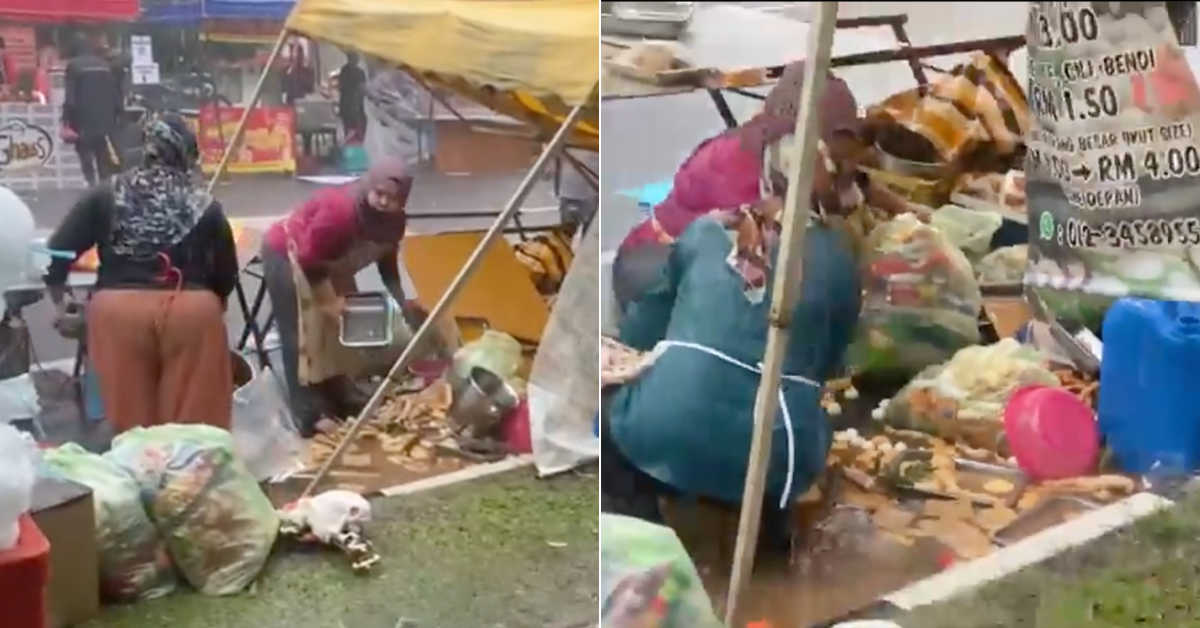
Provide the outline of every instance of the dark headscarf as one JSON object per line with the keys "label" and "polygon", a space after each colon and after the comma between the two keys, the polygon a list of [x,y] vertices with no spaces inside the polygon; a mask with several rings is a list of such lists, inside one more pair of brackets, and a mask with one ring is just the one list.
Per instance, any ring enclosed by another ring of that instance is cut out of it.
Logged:
{"label": "dark headscarf", "polygon": [[145,131],[145,157],[142,165],[118,176],[113,187],[116,209],[111,247],[119,254],[137,258],[153,257],[181,241],[191,232],[199,218],[212,202],[211,196],[193,179],[192,170],[200,159],[197,138],[187,123],[178,115],[166,114],[149,123]]}
{"label": "dark headscarf", "polygon": [[357,210],[361,221],[367,234],[371,235],[373,239],[394,239],[403,236],[406,221],[405,212],[382,212],[371,207],[368,202],[368,194],[381,184],[390,181],[396,183],[396,196],[402,207],[406,206],[413,186],[413,179],[404,160],[396,158],[385,158],[371,166],[367,172],[357,183]]}

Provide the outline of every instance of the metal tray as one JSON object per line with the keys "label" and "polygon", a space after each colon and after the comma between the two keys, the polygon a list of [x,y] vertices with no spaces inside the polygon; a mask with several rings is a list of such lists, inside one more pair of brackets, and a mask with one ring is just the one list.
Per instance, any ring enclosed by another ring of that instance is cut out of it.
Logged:
{"label": "metal tray", "polygon": [[1071,512],[1076,516],[1099,508],[1100,504],[1075,496],[1064,495],[1049,497],[1021,514],[1014,521],[993,533],[993,542],[1000,547],[1007,546],[1062,523],[1072,518]]}
{"label": "metal tray", "polygon": [[[1028,479],[1020,470],[1012,467],[983,463],[955,457],[954,462],[961,479],[965,474],[973,474],[1002,479],[1012,483],[1014,488],[1008,494],[994,495],[980,489],[975,491],[969,486],[963,486],[964,489],[980,494],[980,498],[972,500],[977,504],[987,506],[995,505],[995,500],[999,500],[1008,505],[1015,504],[1028,484]],[[904,463],[929,461],[933,456],[933,452],[926,450],[907,450],[892,458],[883,474],[888,484],[895,490],[912,495],[938,499],[966,499],[967,495],[953,494],[947,492],[919,488],[908,483],[902,478],[901,467]],[[994,499],[982,499],[985,494]]]}
{"label": "metal tray", "polygon": [[355,348],[373,348],[390,346],[393,341],[395,318],[395,312],[390,295],[383,292],[365,292],[346,295],[342,314],[339,320],[339,341],[343,346]]}
{"label": "metal tray", "polygon": [[[649,6],[661,3],[639,3],[601,2],[601,34],[625,37],[674,40],[681,38],[689,26],[695,11],[694,2],[680,3],[679,10],[670,12],[656,11]],[[629,12],[618,12],[618,5],[634,5]]]}

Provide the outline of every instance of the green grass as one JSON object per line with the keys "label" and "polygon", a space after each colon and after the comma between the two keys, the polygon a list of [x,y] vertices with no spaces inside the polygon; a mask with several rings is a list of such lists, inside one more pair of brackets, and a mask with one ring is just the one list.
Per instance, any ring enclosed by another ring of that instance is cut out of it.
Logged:
{"label": "green grass", "polygon": [[1172,510],[1156,514],[1128,527],[956,599],[916,610],[904,625],[919,628],[1187,628],[1200,627],[1200,496],[1189,497]]}
{"label": "green grass", "polygon": [[205,597],[191,592],[177,593],[160,600],[107,610],[86,628],[350,628],[492,628],[557,628],[595,617],[598,600],[598,484],[595,477],[577,476],[537,481],[527,469],[417,495],[376,500],[369,535],[384,560],[373,574],[353,576],[339,554],[328,552],[285,552],[278,556],[251,592],[226,598]]}

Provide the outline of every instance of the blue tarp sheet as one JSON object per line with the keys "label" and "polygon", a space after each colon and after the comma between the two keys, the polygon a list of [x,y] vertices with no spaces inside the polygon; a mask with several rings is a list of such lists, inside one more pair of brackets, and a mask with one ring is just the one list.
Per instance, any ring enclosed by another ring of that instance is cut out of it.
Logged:
{"label": "blue tarp sheet", "polygon": [[205,20],[231,20],[236,19],[285,21],[295,4],[295,0],[168,0],[159,2],[143,2],[141,21],[149,23],[190,23]]}

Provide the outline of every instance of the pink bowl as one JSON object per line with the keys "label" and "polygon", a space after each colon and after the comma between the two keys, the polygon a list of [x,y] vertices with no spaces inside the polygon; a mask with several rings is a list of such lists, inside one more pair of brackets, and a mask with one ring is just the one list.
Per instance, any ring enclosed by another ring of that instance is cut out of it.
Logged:
{"label": "pink bowl", "polygon": [[1095,471],[1100,449],[1100,437],[1094,414],[1088,406],[1068,391],[1060,388],[1037,385],[1020,388],[1010,398],[1003,413],[1007,439],[1013,454],[1022,470],[1034,479],[1047,480],[1085,476]]}

